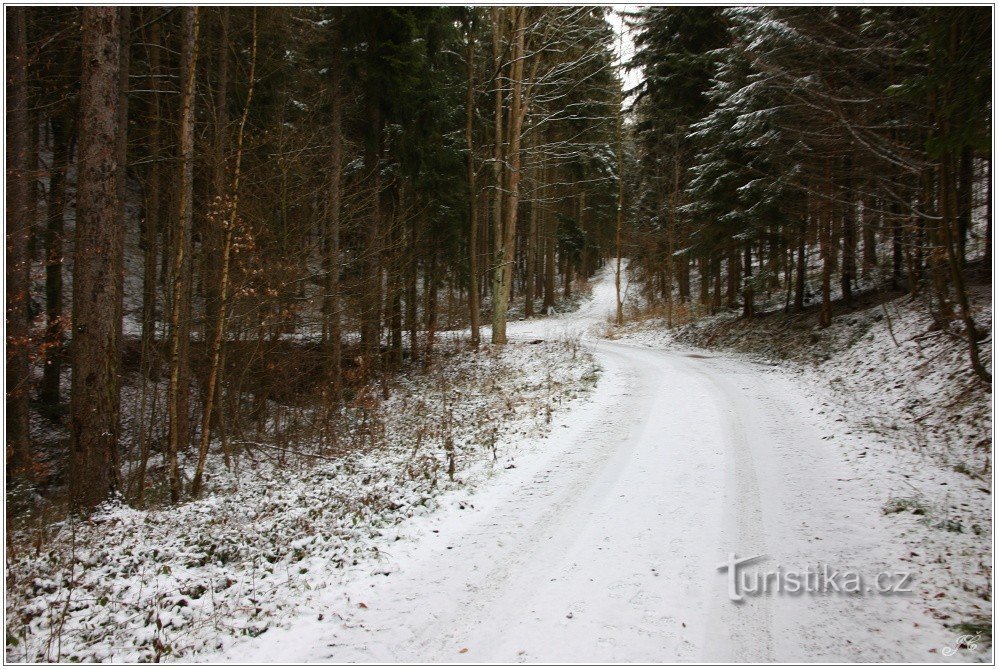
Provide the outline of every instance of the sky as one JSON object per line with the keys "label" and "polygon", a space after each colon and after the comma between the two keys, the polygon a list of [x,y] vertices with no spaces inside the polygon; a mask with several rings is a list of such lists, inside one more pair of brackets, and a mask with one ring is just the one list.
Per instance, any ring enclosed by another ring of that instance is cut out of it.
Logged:
{"label": "sky", "polygon": [[[623,57],[624,62],[629,61],[634,52],[634,45],[631,32],[624,24],[621,12],[630,12],[639,9],[641,5],[623,4],[612,5],[612,10],[607,19],[617,33],[618,39],[614,49]],[[630,89],[637,85],[641,79],[641,70],[623,71],[625,90]],[[625,100],[625,105],[629,104],[630,100]]]}

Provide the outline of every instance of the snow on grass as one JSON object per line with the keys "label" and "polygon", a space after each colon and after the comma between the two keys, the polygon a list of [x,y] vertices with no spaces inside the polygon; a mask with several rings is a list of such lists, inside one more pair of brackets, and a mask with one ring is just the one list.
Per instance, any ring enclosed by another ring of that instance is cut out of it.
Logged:
{"label": "snow on grass", "polygon": [[356,416],[339,436],[341,443],[361,444],[345,455],[322,454],[310,443],[260,444],[242,458],[237,474],[214,462],[210,470],[210,490],[203,499],[170,508],[139,510],[118,503],[108,504],[92,517],[24,529],[8,539],[6,657],[7,661],[157,661],[181,659],[201,651],[222,649],[237,639],[257,636],[357,572],[368,575],[384,568],[391,543],[406,535],[408,519],[433,513],[442,501],[461,505],[460,497],[441,494],[477,486],[505,470],[518,445],[547,432],[553,414],[587,397],[600,375],[591,355],[576,343],[548,341],[473,352],[445,347],[432,368],[403,378],[389,400],[380,403],[372,394],[364,422]]}

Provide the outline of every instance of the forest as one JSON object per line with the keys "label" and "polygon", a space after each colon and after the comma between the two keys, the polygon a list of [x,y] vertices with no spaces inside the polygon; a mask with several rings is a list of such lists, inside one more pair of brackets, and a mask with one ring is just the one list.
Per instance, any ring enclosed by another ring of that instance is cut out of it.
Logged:
{"label": "forest", "polygon": [[[6,539],[8,661],[158,661],[228,648],[219,638],[255,638],[299,602],[286,585],[260,596],[257,572],[323,555],[347,568],[380,551],[374,538],[458,492],[480,465],[518,475],[505,447],[567,428],[573,407],[625,378],[594,342],[594,331],[611,340],[652,324],[673,341],[757,337],[773,345],[775,323],[806,324],[809,352],[832,336],[860,341],[857,312],[881,310],[895,345],[906,336],[900,308],[946,353],[909,367],[936,376],[955,404],[923,407],[922,427],[963,420],[969,485],[990,493],[992,443],[978,443],[992,385],[991,278],[992,7],[202,6],[6,7]],[[894,365],[859,356],[855,369]],[[171,583],[151,592],[147,570]],[[413,654],[409,661],[474,659]],[[129,543],[151,525],[156,541]],[[313,564],[297,578],[311,591]],[[665,371],[655,383],[682,385]]]}
{"label": "forest", "polygon": [[[171,502],[197,495],[205,458],[228,454],[230,437],[269,423],[268,407],[277,395],[308,396],[315,422],[327,421],[365,385],[377,380],[386,395],[392,374],[433,354],[438,331],[470,326],[472,345],[479,343],[482,306],[491,314],[491,341],[501,345],[514,279],[527,316],[554,306],[561,292],[570,295],[572,274],[589,275],[610,251],[617,198],[615,148],[620,92],[612,64],[612,36],[599,8],[529,9],[223,9],[187,8],[11,10],[9,26],[8,197],[8,473],[29,475],[51,455],[30,442],[29,405],[58,425],[69,426],[67,472],[73,506],[90,509],[118,491],[142,502],[151,457],[163,457]],[[140,388],[139,425],[122,433],[122,382]],[[194,450],[198,465],[187,490],[178,469],[178,455]]]}

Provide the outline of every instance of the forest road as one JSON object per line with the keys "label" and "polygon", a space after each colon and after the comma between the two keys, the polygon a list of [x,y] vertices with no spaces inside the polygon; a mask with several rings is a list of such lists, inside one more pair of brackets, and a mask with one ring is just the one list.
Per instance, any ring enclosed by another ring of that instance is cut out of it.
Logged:
{"label": "forest road", "polygon": [[825,564],[870,576],[896,568],[896,549],[876,495],[853,480],[839,454],[822,438],[827,434],[793,385],[761,366],[706,352],[609,341],[595,336],[615,307],[613,272],[609,267],[596,281],[592,299],[575,313],[509,324],[512,339],[578,337],[590,344],[604,372],[590,403],[555,417],[553,432],[510,470],[468,496],[469,510],[441,512],[424,534],[399,552],[393,572],[345,584],[349,612],[334,621],[306,623],[266,633],[236,657],[261,661],[410,662],[508,662],[939,661],[928,649],[945,640],[945,632],[922,613],[918,597],[828,594],[745,596],[741,603],[730,601],[728,573],[717,568],[730,556],[765,556],[745,568],[755,573]]}

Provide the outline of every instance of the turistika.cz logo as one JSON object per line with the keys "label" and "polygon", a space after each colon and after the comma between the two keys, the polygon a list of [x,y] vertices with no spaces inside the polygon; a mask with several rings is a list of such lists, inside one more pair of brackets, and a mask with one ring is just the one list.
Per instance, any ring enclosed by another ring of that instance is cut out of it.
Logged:
{"label": "turistika.cz logo", "polygon": [[770,570],[761,571],[745,567],[765,559],[765,555],[740,558],[732,552],[725,563],[718,565],[718,571],[727,572],[728,596],[732,602],[742,602],[746,596],[782,594],[791,595],[811,594],[830,595],[838,594],[857,595],[873,594],[882,595],[902,595],[911,593],[911,575],[907,572],[881,572],[869,578],[857,571],[833,568],[829,565],[819,562],[801,569],[786,569],[779,565]]}

